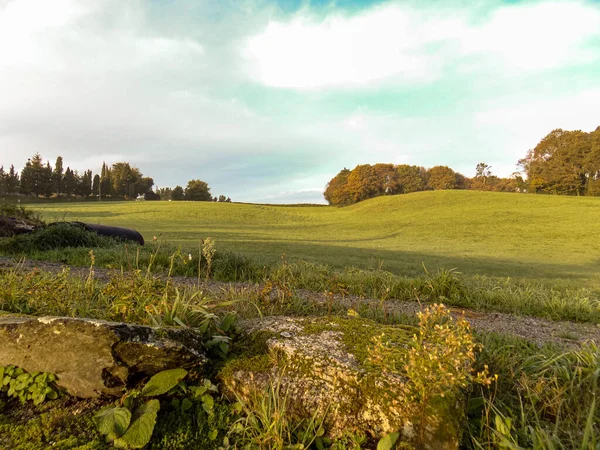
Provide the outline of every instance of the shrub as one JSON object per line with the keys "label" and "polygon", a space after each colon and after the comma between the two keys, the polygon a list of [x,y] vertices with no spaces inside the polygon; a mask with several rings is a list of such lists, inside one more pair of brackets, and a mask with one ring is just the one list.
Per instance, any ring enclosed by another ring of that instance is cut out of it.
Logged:
{"label": "shrub", "polygon": [[117,241],[111,238],[100,236],[79,226],[66,223],[56,224],[40,229],[28,234],[18,235],[0,242],[0,251],[15,254],[32,254],[32,253],[71,247],[83,247],[92,248],[103,247],[105,248],[117,245]]}

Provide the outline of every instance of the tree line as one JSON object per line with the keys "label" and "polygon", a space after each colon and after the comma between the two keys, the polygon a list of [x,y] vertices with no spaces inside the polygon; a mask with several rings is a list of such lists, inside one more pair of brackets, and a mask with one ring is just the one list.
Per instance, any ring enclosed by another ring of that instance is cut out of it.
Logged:
{"label": "tree line", "polygon": [[468,178],[446,166],[436,166],[429,168],[411,165],[376,164],[372,165],[366,164],[357,166],[352,170],[345,168],[329,181],[324,192],[325,199],[332,205],[348,205],[367,199],[383,195],[403,194],[426,190],[459,189],[510,192],[600,196],[600,126],[594,132],[554,130],[541,140],[534,149],[529,150],[525,158],[519,160],[518,165],[521,169],[508,178],[501,178],[492,174],[490,166],[483,162],[477,164],[474,178]]}
{"label": "tree line", "polygon": [[79,172],[68,167],[64,168],[63,158],[58,156],[53,166],[49,161],[44,162],[40,154],[36,153],[25,164],[20,173],[15,169],[14,164],[5,170],[4,166],[0,166],[0,196],[9,195],[19,195],[49,198],[65,198],[132,199],[142,198],[150,200],[226,201],[231,202],[230,198],[225,196],[213,197],[210,192],[210,187],[205,181],[195,179],[188,182],[185,189],[180,186],[173,188],[154,189],[154,179],[143,174],[139,169],[126,162],[118,162],[111,165],[103,163],[100,173],[94,174],[91,169]]}
{"label": "tree line", "polygon": [[600,125],[593,132],[587,133],[580,130],[570,131],[555,129],[540,141],[534,149],[528,151],[526,156],[518,162],[527,177],[528,187],[529,192],[554,194],[588,196],[600,196]]}
{"label": "tree line", "polygon": [[484,163],[480,163],[477,167],[477,173],[475,177],[470,179],[448,167],[439,165],[428,169],[416,165],[370,164],[358,165],[352,170],[345,168],[336,175],[328,184],[324,193],[325,199],[332,205],[347,205],[378,196],[402,194],[428,190],[461,189],[472,189],[494,191],[513,192],[518,190],[523,181],[517,178],[500,178],[491,174],[491,167]]}

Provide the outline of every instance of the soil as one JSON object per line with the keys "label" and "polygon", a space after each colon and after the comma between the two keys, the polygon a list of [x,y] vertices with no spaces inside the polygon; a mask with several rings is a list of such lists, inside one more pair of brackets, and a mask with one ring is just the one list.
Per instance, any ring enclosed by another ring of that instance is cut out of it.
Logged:
{"label": "soil", "polygon": [[[589,341],[600,344],[600,324],[580,323],[565,321],[553,321],[540,318],[503,313],[482,311],[459,308],[450,308],[454,315],[464,317],[475,330],[514,335],[540,345],[551,343],[564,347],[577,347]],[[211,281],[202,281],[200,286],[203,291],[215,297],[223,296],[225,291],[230,295],[231,291],[260,292],[263,286],[255,283],[235,283]],[[60,272],[65,265],[53,262],[33,261],[15,261],[12,257],[0,257],[0,269],[17,267],[24,270],[38,269],[55,273]],[[376,307],[380,304],[379,300],[350,295],[343,296],[335,295],[332,300],[336,305],[357,310],[363,305]],[[417,302],[411,302],[388,299],[385,304],[388,312],[414,315],[424,306]],[[295,290],[294,295],[304,300],[325,305],[330,299],[323,293],[306,290]],[[196,278],[175,277],[171,278],[175,284],[183,286],[196,286],[198,282]],[[111,276],[111,270],[95,268],[94,275],[101,281],[108,281]],[[87,277],[89,273],[89,268],[70,267],[71,274]]]}

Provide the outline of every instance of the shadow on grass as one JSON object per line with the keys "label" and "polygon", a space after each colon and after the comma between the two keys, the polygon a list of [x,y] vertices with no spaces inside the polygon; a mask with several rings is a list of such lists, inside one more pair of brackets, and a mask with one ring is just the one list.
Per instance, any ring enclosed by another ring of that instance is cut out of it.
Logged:
{"label": "shadow on grass", "polygon": [[[226,249],[273,262],[281,260],[281,255],[285,253],[287,261],[303,261],[326,264],[340,268],[351,266],[366,269],[380,269],[407,276],[418,276],[423,274],[423,264],[431,271],[454,268],[468,276],[481,275],[497,277],[507,277],[523,279],[557,279],[581,282],[597,278],[600,274],[600,266],[594,263],[578,265],[564,264],[557,262],[537,263],[515,260],[496,258],[492,255],[488,257],[474,256],[452,256],[420,252],[398,251],[383,249],[365,249],[354,247],[343,247],[334,245],[293,242],[259,242],[255,241],[231,242],[224,236],[220,246]],[[213,233],[215,238],[219,243],[219,236]]]}

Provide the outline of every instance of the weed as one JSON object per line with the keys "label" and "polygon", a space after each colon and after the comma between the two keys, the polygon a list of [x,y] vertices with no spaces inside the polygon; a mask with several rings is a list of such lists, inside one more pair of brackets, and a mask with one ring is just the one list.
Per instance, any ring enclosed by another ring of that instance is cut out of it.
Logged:
{"label": "weed", "polygon": [[600,412],[597,406],[598,380],[600,376],[600,352],[595,344],[590,343],[578,350],[562,351],[550,346],[540,348],[514,338],[486,335],[484,339],[484,349],[479,357],[479,364],[488,364],[491,370],[499,374],[497,388],[491,391],[485,390],[471,400],[474,408],[470,415],[472,447],[479,448],[594,449],[598,445],[600,433]]}
{"label": "weed", "polygon": [[32,401],[34,405],[38,405],[48,399],[52,400],[58,398],[58,391],[54,383],[56,377],[52,374],[36,372],[29,373],[20,368],[12,366],[0,367],[0,392],[6,392],[7,397],[14,397],[19,399],[23,403],[28,400]]}
{"label": "weed", "polygon": [[319,438],[324,435],[323,420],[318,418],[316,413],[311,418],[302,420],[294,418],[293,414],[288,410],[287,397],[287,392],[282,388],[280,380],[271,380],[265,391],[252,396],[247,401],[237,398],[244,416],[235,423],[230,432],[230,440],[236,444],[238,449],[281,450],[307,449]]}

